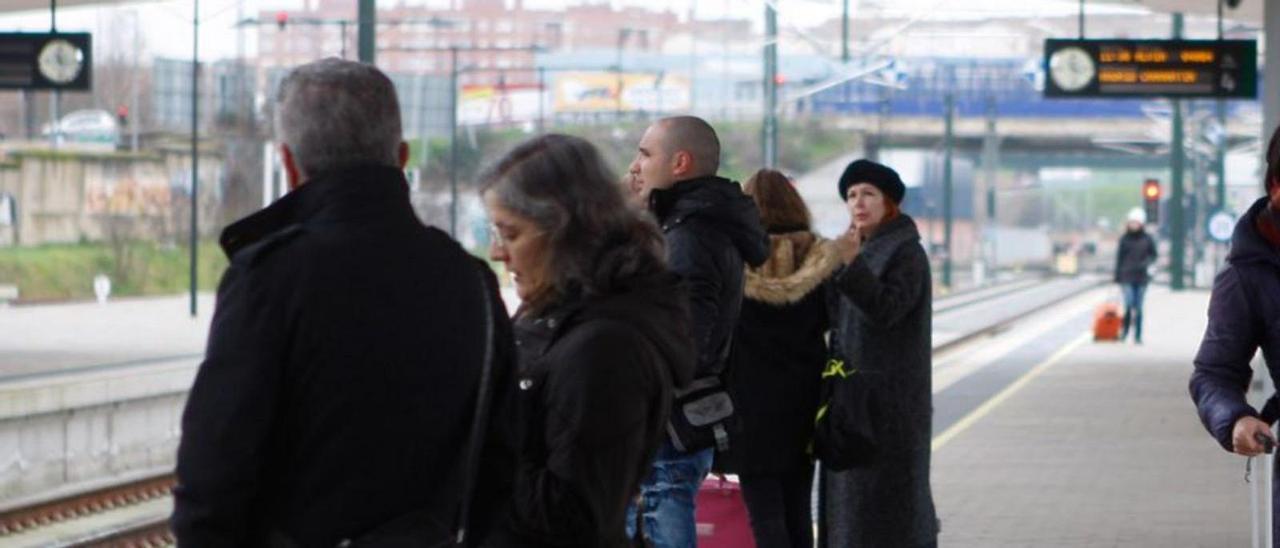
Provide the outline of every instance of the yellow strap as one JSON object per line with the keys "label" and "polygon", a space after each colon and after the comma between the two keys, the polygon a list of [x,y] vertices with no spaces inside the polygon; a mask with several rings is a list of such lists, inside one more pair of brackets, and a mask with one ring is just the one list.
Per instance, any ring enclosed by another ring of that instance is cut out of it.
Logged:
{"label": "yellow strap", "polygon": [[827,366],[825,370],[822,374],[822,378],[826,378],[839,375],[842,378],[846,378],[852,373],[845,370],[845,361],[838,359],[832,358],[827,362]]}

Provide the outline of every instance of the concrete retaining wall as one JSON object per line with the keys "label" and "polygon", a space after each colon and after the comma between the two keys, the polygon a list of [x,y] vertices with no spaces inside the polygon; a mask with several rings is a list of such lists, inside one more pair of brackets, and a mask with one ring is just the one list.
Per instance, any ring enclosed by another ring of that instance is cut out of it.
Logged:
{"label": "concrete retaining wall", "polygon": [[[0,192],[16,199],[18,217],[14,226],[0,228],[0,245],[28,246],[49,243],[72,243],[83,240],[99,240],[109,236],[111,216],[122,216],[137,220],[143,233],[133,235],[157,237],[183,223],[189,213],[187,207],[190,184],[190,153],[186,150],[162,149],[145,153],[31,149],[9,150],[0,161]],[[201,170],[202,230],[212,230],[217,220],[207,213],[216,209],[223,177],[223,164],[220,152],[202,152]]]}
{"label": "concrete retaining wall", "polygon": [[114,477],[127,477],[141,471],[173,467],[180,431],[181,413],[199,361],[189,359],[180,361],[95,369],[0,382],[0,509],[10,502],[64,490],[79,484],[95,484]]}

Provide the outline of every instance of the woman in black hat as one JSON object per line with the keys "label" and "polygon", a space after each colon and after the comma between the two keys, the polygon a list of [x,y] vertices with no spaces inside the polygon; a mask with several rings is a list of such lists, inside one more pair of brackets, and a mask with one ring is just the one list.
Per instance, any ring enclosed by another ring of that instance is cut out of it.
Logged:
{"label": "woman in black hat", "polygon": [[931,270],[914,221],[899,210],[907,189],[894,169],[861,159],[849,165],[839,180],[839,190],[852,216],[850,229],[836,241],[844,265],[834,278],[836,293],[832,346],[847,365],[866,373],[875,393],[870,412],[878,451],[872,465],[839,472],[823,470],[820,546],[836,547],[936,547],[938,527],[929,481],[932,407],[931,376]]}

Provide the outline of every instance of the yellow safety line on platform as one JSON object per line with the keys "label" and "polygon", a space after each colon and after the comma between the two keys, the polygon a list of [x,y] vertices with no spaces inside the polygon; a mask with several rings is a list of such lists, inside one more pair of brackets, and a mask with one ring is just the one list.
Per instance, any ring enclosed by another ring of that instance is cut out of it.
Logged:
{"label": "yellow safety line on platform", "polygon": [[957,422],[941,434],[934,438],[931,445],[933,451],[937,451],[952,439],[962,433],[1031,381],[1091,339],[1093,334],[1087,332],[1069,342],[1047,359],[1036,366],[991,398]]}

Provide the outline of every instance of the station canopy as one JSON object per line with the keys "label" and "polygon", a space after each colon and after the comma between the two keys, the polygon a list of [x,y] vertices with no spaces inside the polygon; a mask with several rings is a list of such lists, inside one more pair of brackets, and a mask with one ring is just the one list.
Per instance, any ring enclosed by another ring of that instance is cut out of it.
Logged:
{"label": "station canopy", "polygon": [[[1086,4],[1107,4],[1134,7],[1144,7],[1158,12],[1171,13],[1181,12],[1187,14],[1210,15],[1216,15],[1218,0],[1086,0]],[[1261,23],[1263,19],[1263,7],[1265,3],[1274,0],[1240,0],[1236,8],[1227,7],[1223,9],[1224,19],[1239,21],[1253,21]]]}
{"label": "station canopy", "polygon": [[[3,0],[0,4],[0,13],[25,12],[29,11],[48,10],[50,7],[50,0]],[[58,0],[57,5],[59,10],[66,8],[71,8],[94,5],[109,5],[126,3],[126,0]]]}
{"label": "station canopy", "polygon": [[[1216,14],[1218,0],[1086,0],[1086,4],[1106,4],[1136,7],[1145,7],[1154,11],[1170,13],[1179,12],[1190,14]],[[1238,7],[1224,9],[1224,16],[1228,19],[1240,21],[1262,21],[1264,3],[1271,0],[1240,0]],[[0,5],[0,13],[48,9],[50,4],[49,0],[4,0]],[[129,0],[58,0],[59,9],[90,5],[105,5],[125,3]]]}

